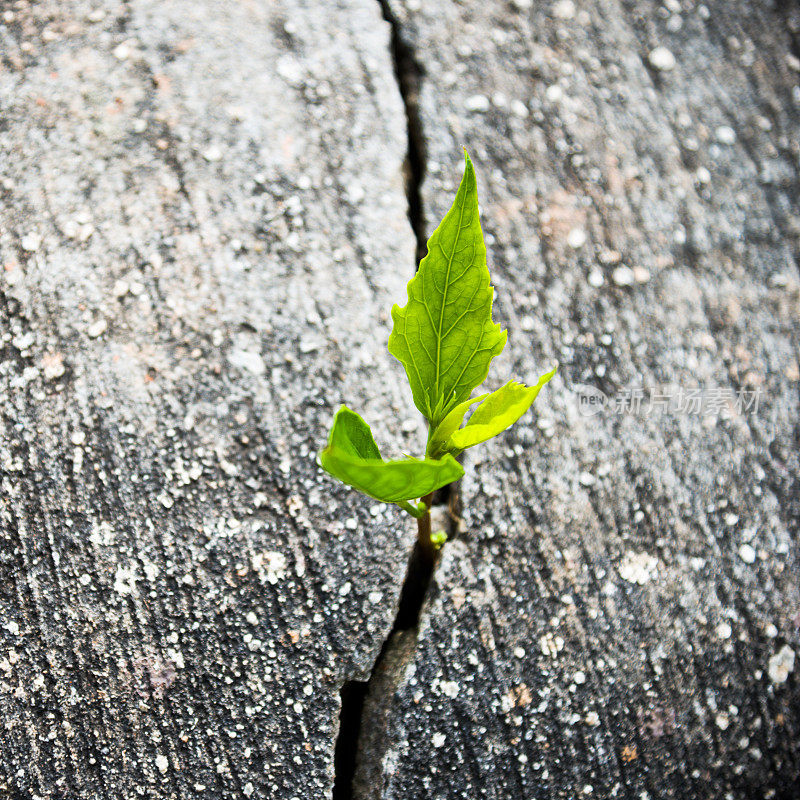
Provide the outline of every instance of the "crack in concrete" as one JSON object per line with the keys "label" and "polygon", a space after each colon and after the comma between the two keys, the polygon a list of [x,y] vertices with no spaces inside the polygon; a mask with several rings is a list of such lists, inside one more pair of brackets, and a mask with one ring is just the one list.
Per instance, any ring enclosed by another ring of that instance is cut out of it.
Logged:
{"label": "crack in concrete", "polygon": [[418,264],[427,252],[426,224],[421,191],[426,172],[427,152],[419,109],[419,94],[424,71],[412,47],[402,36],[401,25],[391,8],[389,0],[377,0],[383,18],[390,28],[390,48],[395,76],[405,110],[408,142],[404,168],[409,220],[417,242],[416,260]]}
{"label": "crack in concrete", "polygon": [[[341,689],[341,705],[340,724],[335,751],[335,779],[332,800],[354,800],[364,795],[359,786],[359,775],[366,770],[372,773],[380,761],[381,754],[368,745],[365,739],[367,728],[364,723],[368,721],[370,700],[383,676],[385,666],[389,660],[396,658],[397,637],[412,638],[411,655],[416,644],[419,621],[435,566],[426,559],[420,557],[419,547],[415,544],[403,584],[397,613],[391,629],[380,650],[367,681],[347,681]],[[384,692],[380,692],[384,705],[388,705],[391,698]]]}
{"label": "crack in concrete", "polygon": [[[368,681],[348,681],[342,686],[339,728],[335,746],[333,800],[364,800],[378,795],[383,756],[381,729],[389,716],[392,696],[399,680],[415,654],[421,618],[439,558],[432,561],[422,553],[415,542],[402,586],[397,612],[391,628],[374,663]],[[416,239],[416,267],[427,252],[427,236],[421,189],[426,169],[426,150],[419,109],[419,92],[424,72],[412,48],[402,35],[400,22],[392,11],[389,0],[377,0],[383,17],[390,27],[390,47],[395,75],[404,106],[407,124],[408,144],[404,168],[409,221]],[[456,484],[450,484],[437,491],[432,507],[434,529],[445,528],[449,540],[458,535],[459,496]]]}
{"label": "crack in concrete", "polygon": [[[348,681],[342,686],[340,724],[335,750],[335,779],[332,798],[336,800],[366,800],[377,796],[378,782],[382,771],[384,728],[391,710],[391,702],[396,686],[415,655],[421,620],[432,582],[440,558],[430,559],[415,542],[402,588],[396,617],[377,657],[367,681]],[[447,528],[448,541],[457,534],[457,518],[453,512],[456,484],[448,487],[449,505],[432,505],[432,517],[441,519]]]}

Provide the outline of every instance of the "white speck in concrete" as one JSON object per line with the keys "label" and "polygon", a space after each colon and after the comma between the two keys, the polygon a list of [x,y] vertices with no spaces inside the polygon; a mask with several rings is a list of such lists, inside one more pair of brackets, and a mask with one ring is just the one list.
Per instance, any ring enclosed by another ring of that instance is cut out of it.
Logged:
{"label": "white speck in concrete", "polygon": [[128,43],[123,42],[113,49],[113,53],[114,57],[119,60],[123,61],[130,57],[131,53],[131,48]]}
{"label": "white speck in concrete", "polygon": [[742,544],[739,549],[739,556],[745,563],[749,564],[753,564],[756,559],[756,551],[751,545],[747,544]]}
{"label": "white speck in concrete", "polygon": [[300,353],[307,354],[319,350],[323,345],[319,339],[315,337],[301,337],[299,344]]}
{"label": "white speck in concrete", "polygon": [[454,681],[442,681],[439,685],[442,693],[446,696],[452,699],[458,696],[460,689],[459,684]]}
{"label": "white speck in concrete", "polygon": [[553,13],[556,18],[564,20],[572,19],[574,17],[576,9],[575,4],[573,0],[558,0],[553,7]]}
{"label": "white speck in concrete", "polygon": [[709,183],[711,179],[711,175],[708,169],[701,166],[696,171],[695,176],[698,182],[705,185]]}
{"label": "white speck in concrete", "polygon": [[280,580],[285,577],[286,571],[286,558],[282,553],[275,551],[265,551],[255,555],[251,559],[252,568],[258,573],[260,579],[274,585]]}
{"label": "white speck in concrete", "polygon": [[575,227],[570,230],[567,237],[567,242],[570,247],[577,250],[581,248],[585,243],[587,238],[585,230],[579,227]]}
{"label": "white speck in concrete", "polygon": [[518,117],[522,119],[527,118],[529,114],[528,109],[524,102],[518,99],[514,99],[511,104],[511,109],[514,114]]}
{"label": "white speck in concrete", "polygon": [[794,671],[795,661],[795,654],[792,648],[785,644],[780,650],[769,659],[768,666],[768,674],[771,681],[776,684],[782,684],[786,682],[789,675]]}
{"label": "white speck in concrete", "polygon": [[563,91],[561,87],[556,84],[552,84],[546,89],[545,94],[547,100],[551,102],[559,102],[563,97]]}
{"label": "white speck in concrete", "polygon": [[302,83],[304,76],[304,71],[300,62],[292,56],[285,55],[278,59],[276,67],[278,74],[287,81],[290,85],[296,85]]}
{"label": "white speck in concrete", "polygon": [[142,558],[142,563],[143,571],[147,580],[152,583],[154,582],[158,574],[158,568],[156,564],[150,561],[145,558]]}
{"label": "white speck in concrete", "polygon": [[39,247],[41,243],[41,238],[35,233],[28,233],[21,238],[21,245],[22,249],[27,252],[35,252]]}
{"label": "white speck in concrete", "polygon": [[558,657],[558,653],[563,650],[565,642],[561,636],[555,636],[550,632],[541,637],[539,642],[542,653],[549,656],[554,659]]}
{"label": "white speck in concrete", "polygon": [[184,669],[185,663],[182,652],[176,648],[170,648],[166,651],[168,656],[174,664],[177,669]]}
{"label": "white speck in concrete", "polygon": [[657,569],[657,559],[649,554],[645,553],[635,553],[629,550],[625,555],[619,568],[620,576],[627,582],[640,585],[644,585],[650,582],[656,573]]}
{"label": "white speck in concrete", "polygon": [[589,487],[593,485],[596,481],[595,476],[591,473],[587,471],[583,471],[579,474],[578,479],[580,484],[585,487]]}
{"label": "white speck in concrete", "polygon": [[221,160],[223,154],[221,148],[217,145],[211,145],[203,152],[203,156],[207,161],[211,162],[215,162]]}
{"label": "white speck in concrete", "polygon": [[490,107],[490,101],[486,96],[480,95],[472,95],[465,101],[465,107],[467,111],[482,113],[488,111]]}
{"label": "white speck in concrete", "polygon": [[614,269],[612,275],[612,279],[617,286],[629,286],[633,284],[635,280],[635,276],[633,270],[629,267],[625,265],[621,265]]}
{"label": "white speck in concrete", "polygon": [[658,46],[649,53],[648,59],[651,66],[655,69],[661,71],[671,71],[676,65],[676,60],[674,54],[664,46]]}
{"label": "white speck in concrete", "polygon": [[100,337],[107,329],[107,322],[105,319],[101,318],[90,325],[87,329],[87,335],[92,339]]}
{"label": "white speck in concrete", "polygon": [[717,142],[724,145],[731,145],[736,142],[737,136],[733,128],[726,126],[719,126],[715,132]]}
{"label": "white speck in concrete", "polygon": [[353,181],[348,184],[346,191],[349,201],[354,204],[361,202],[365,196],[365,191],[360,182]]}
{"label": "white speck in concrete", "polygon": [[598,288],[603,285],[604,281],[604,277],[602,271],[598,269],[594,269],[590,271],[587,280],[589,285],[595,288]]}
{"label": "white speck in concrete", "polygon": [[266,366],[263,359],[259,353],[242,350],[233,350],[228,357],[229,362],[234,366],[249,372],[254,375],[263,375],[266,371]]}
{"label": "white speck in concrete", "polygon": [[114,591],[123,596],[138,596],[138,591],[136,583],[139,579],[136,573],[135,566],[124,567],[119,564],[115,574]]}
{"label": "white speck in concrete", "polygon": [[778,633],[778,629],[773,623],[769,623],[765,629],[765,635],[769,638],[773,639],[777,637]]}

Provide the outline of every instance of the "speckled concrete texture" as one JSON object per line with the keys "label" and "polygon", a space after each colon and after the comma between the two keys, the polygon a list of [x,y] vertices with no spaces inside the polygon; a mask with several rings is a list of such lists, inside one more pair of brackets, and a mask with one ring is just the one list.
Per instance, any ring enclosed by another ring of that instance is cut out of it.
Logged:
{"label": "speckled concrete texture", "polygon": [[[794,799],[800,782],[799,382],[800,15],[791,3],[583,0],[269,2],[14,0],[0,8],[0,800],[330,798],[342,684],[368,679],[353,790],[341,785],[338,800],[553,800],[557,798]],[[386,353],[391,303],[402,302],[419,245],[448,207],[460,177],[464,144],[475,162],[498,320],[509,330],[509,345],[492,370],[493,389],[512,376],[531,381],[558,360],[561,369],[526,417],[507,434],[465,455],[466,476],[451,496],[453,538],[444,548],[416,629],[392,631],[414,536],[413,520],[328,480],[313,460],[341,401],[363,413],[387,453],[418,452],[425,434],[399,364]]]}

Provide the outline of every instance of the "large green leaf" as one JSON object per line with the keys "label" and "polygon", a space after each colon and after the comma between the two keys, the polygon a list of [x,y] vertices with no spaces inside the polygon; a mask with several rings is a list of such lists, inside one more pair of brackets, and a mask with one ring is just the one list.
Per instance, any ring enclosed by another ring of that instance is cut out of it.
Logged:
{"label": "large green leaf", "polygon": [[359,415],[343,405],[335,416],[327,447],[320,453],[319,460],[322,467],[335,478],[380,501],[398,503],[423,497],[441,487],[460,478],[464,470],[450,454],[438,460],[428,458],[421,460],[412,458],[390,461],[383,461],[368,425]]}
{"label": "large green leaf", "polygon": [[485,380],[491,359],[502,351],[508,334],[492,321],[493,292],[486,263],[486,251],[479,219],[476,179],[471,161],[465,150],[465,171],[453,205],[428,241],[428,253],[420,264],[417,274],[408,284],[408,304],[402,308],[395,305],[391,311],[394,323],[388,346],[390,351],[404,366],[410,383],[415,404],[435,429],[453,407],[468,399],[473,389]]}
{"label": "large green leaf", "polygon": [[475,410],[463,428],[454,431],[447,442],[446,449],[453,452],[461,451],[492,438],[515,423],[531,406],[542,387],[555,375],[557,367],[541,377],[534,386],[530,387],[512,380],[496,391],[490,394]]}

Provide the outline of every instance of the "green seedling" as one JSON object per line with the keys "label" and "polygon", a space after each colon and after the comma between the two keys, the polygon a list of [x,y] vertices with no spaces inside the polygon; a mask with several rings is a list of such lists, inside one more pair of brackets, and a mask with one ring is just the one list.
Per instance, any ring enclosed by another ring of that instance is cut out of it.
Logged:
{"label": "green seedling", "polygon": [[[365,420],[344,405],[336,412],[326,448],[318,455],[321,466],[335,478],[380,501],[395,503],[418,520],[419,547],[430,556],[445,542],[444,532],[431,532],[430,507],[434,491],[460,478],[465,471],[456,458],[466,449],[492,438],[511,426],[529,409],[542,387],[554,376],[556,368],[545,374],[531,387],[512,380],[494,392],[471,397],[473,390],[485,381],[491,360],[503,350],[508,335],[492,319],[493,290],[486,261],[486,251],[479,216],[476,180],[472,162],[465,150],[465,171],[453,204],[428,241],[428,254],[422,259],[415,277],[408,283],[408,302],[403,308],[392,306],[393,328],[388,341],[388,351],[404,365],[415,405],[428,422],[428,439],[424,457],[384,460]],[[464,425],[465,414],[478,404]]]}

